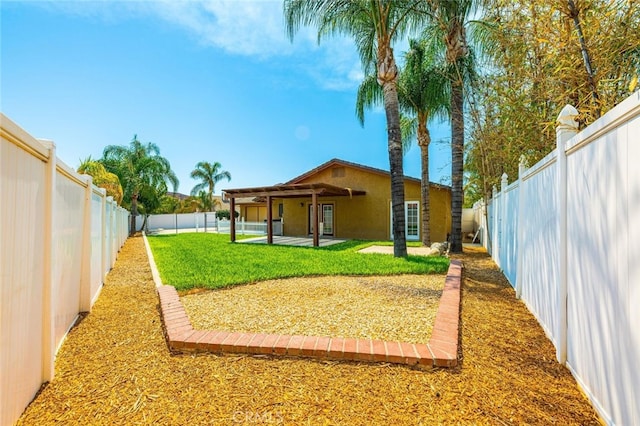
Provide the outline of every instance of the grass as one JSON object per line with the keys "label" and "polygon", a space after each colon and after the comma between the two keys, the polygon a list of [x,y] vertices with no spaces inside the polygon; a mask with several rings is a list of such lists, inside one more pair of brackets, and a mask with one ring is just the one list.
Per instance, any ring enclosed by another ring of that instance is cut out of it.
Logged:
{"label": "grass", "polygon": [[326,247],[313,248],[254,244],[229,243],[229,236],[221,234],[186,233],[174,235],[148,236],[148,240],[163,283],[173,286],[180,291],[198,288],[215,289],[237,284],[249,283],[270,279],[311,276],[332,275],[384,275],[445,273],[450,261],[443,257],[407,256],[407,258],[397,258],[384,254],[368,254],[356,253],[360,249],[383,242],[352,240]]}

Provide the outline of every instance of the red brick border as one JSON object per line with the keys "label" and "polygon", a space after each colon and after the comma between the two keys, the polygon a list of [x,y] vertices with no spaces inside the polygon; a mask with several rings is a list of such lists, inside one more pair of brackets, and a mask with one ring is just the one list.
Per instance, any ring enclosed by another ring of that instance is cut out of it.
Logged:
{"label": "red brick border", "polygon": [[200,352],[257,354],[277,356],[304,357],[337,360],[375,362],[382,362],[407,365],[426,369],[434,367],[452,367],[457,365],[462,265],[460,260],[452,260],[449,268],[429,344],[418,344],[362,339],[252,333],[246,333],[204,330],[194,330],[184,308],[174,287],[161,285],[157,289],[168,344],[171,350],[178,352]]}

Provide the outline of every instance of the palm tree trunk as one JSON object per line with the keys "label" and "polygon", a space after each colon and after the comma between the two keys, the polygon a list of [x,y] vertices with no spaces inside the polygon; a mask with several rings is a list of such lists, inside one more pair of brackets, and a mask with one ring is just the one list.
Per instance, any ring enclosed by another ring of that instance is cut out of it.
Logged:
{"label": "palm tree trunk", "polygon": [[397,76],[397,70],[391,47],[385,49],[379,49],[378,58],[378,80],[382,85],[388,133],[388,146],[391,181],[391,195],[393,219],[392,224],[395,257],[407,257],[405,226],[405,205],[402,140],[401,138],[398,95],[396,86]]}
{"label": "palm tree trunk", "polygon": [[430,191],[429,168],[429,153],[430,135],[426,125],[426,117],[419,116],[417,137],[421,152],[421,204],[422,226],[421,238],[423,246],[431,246],[430,233]]}
{"label": "palm tree trunk", "polygon": [[463,193],[463,162],[464,140],[463,90],[462,81],[453,81],[451,91],[451,114],[452,136],[451,144],[452,150],[452,189],[451,212],[452,221],[451,228],[451,240],[450,253],[462,253],[462,231],[461,227],[462,219]]}
{"label": "palm tree trunk", "polygon": [[133,193],[132,197],[131,206],[131,217],[130,232],[130,236],[134,236],[135,232],[136,232],[136,218],[138,214],[137,205],[137,201],[138,195]]}

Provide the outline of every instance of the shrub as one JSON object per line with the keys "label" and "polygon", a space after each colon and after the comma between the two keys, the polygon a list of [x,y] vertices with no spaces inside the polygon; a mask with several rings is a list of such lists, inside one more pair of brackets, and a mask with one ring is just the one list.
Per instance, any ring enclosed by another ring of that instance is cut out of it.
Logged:
{"label": "shrub", "polygon": [[[229,210],[218,210],[220,211],[216,211],[216,217],[219,219],[225,219],[229,220],[230,218],[230,214]],[[236,211],[234,211],[234,217],[237,218],[239,217],[239,213]]]}

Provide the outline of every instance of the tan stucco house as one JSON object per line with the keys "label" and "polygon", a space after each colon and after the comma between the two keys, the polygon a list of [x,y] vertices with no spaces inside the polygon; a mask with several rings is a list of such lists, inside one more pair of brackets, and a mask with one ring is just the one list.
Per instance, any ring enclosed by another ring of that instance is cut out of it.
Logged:
{"label": "tan stucco house", "polygon": [[[320,236],[352,239],[391,240],[391,214],[390,173],[383,170],[337,159],[333,159],[283,184],[265,187],[229,189],[223,191],[234,207],[239,208],[240,216],[248,221],[282,220],[282,234],[288,236],[314,236],[314,240]],[[451,189],[447,186],[430,183],[430,228],[432,241],[444,241],[451,227]],[[420,240],[420,193],[421,179],[405,177],[406,240]],[[317,205],[318,217],[314,217],[313,205]],[[318,223],[318,232],[314,232],[316,219]]]}

